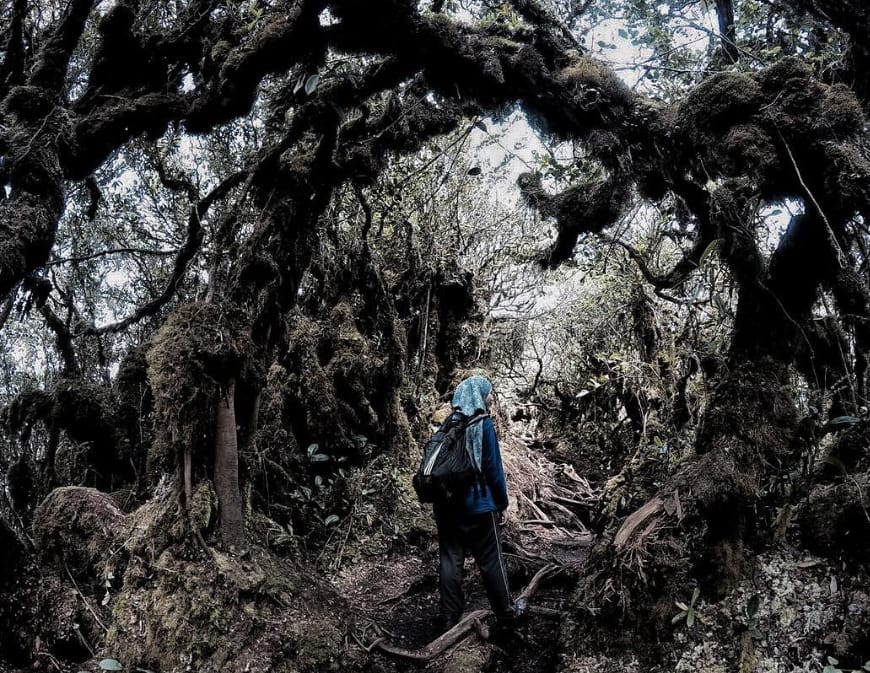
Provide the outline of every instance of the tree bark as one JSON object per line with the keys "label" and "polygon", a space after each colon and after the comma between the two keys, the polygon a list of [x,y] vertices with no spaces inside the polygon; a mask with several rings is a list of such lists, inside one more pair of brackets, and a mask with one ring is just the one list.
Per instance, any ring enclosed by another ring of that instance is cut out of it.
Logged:
{"label": "tree bark", "polygon": [[733,0],[716,0],[716,10],[723,53],[731,63],[736,63],[738,59],[739,55],[736,43],[736,33]]}
{"label": "tree bark", "polygon": [[238,446],[234,405],[236,383],[234,378],[229,379],[225,396],[218,401],[215,414],[215,458],[214,479],[220,514],[221,537],[225,545],[241,549],[245,542],[245,534],[238,471]]}

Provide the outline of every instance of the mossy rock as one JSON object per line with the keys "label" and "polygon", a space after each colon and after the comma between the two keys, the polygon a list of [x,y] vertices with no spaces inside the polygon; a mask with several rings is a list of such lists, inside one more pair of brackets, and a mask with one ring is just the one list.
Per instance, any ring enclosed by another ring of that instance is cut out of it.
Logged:
{"label": "mossy rock", "polygon": [[91,488],[75,487],[64,487],[53,490],[36,509],[33,524],[34,543],[42,558],[57,560],[68,569],[73,576],[80,580],[101,580],[111,559],[124,539],[127,529],[126,518],[110,495]]}

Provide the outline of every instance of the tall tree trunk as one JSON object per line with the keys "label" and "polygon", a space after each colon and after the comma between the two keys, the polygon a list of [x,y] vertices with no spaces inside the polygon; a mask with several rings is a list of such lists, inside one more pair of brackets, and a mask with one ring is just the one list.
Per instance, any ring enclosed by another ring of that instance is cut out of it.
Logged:
{"label": "tall tree trunk", "polygon": [[736,43],[736,33],[733,0],[716,0],[716,10],[723,53],[731,63],[736,63],[739,57],[739,52]]}
{"label": "tall tree trunk", "polygon": [[226,395],[218,401],[215,416],[215,470],[214,478],[219,507],[221,526],[221,536],[225,545],[239,549],[244,546],[245,536],[241,494],[239,485],[238,462],[238,447],[235,411],[235,378],[230,378],[227,385]]}

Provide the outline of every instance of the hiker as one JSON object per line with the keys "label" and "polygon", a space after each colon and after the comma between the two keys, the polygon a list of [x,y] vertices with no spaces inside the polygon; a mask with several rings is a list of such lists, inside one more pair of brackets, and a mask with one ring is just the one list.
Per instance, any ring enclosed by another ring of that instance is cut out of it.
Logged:
{"label": "hiker", "polygon": [[466,549],[471,551],[479,567],[490,604],[499,622],[504,625],[512,623],[518,613],[511,602],[505,565],[502,553],[499,525],[504,523],[504,512],[508,505],[507,491],[500,451],[493,421],[487,413],[493,401],[492,384],[484,376],[473,376],[463,380],[456,388],[452,401],[453,415],[458,413],[471,420],[465,430],[466,446],[482,472],[481,483],[470,486],[464,497],[456,497],[449,501],[435,500],[434,513],[438,531],[440,556],[439,579],[441,625],[447,630],[458,622],[464,609],[464,597],[461,585]]}

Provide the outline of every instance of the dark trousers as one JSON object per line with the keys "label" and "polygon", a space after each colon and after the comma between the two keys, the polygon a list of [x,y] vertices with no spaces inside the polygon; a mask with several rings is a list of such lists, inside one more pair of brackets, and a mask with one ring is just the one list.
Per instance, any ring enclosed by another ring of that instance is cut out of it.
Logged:
{"label": "dark trousers", "polygon": [[441,619],[453,624],[461,617],[465,602],[461,585],[466,549],[471,551],[477,563],[490,604],[497,617],[504,618],[512,615],[512,606],[503,556],[496,512],[473,515],[461,515],[445,512],[436,512],[436,522],[439,538],[440,557],[439,578]]}

